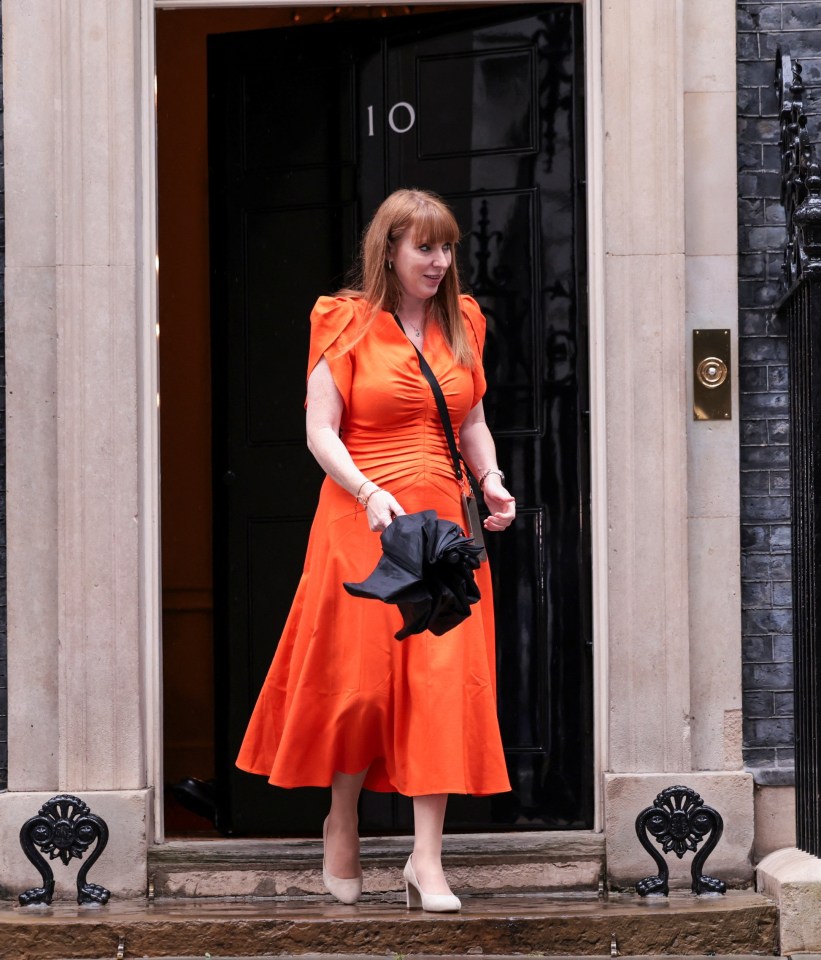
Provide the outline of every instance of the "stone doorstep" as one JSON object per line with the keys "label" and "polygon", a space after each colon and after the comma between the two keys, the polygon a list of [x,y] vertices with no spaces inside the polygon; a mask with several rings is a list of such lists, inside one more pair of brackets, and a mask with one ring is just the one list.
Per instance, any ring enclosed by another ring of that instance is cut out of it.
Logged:
{"label": "stone doorstep", "polygon": [[[373,956],[364,954],[290,954],[278,956],[277,960],[373,960]],[[484,960],[522,960],[523,954],[496,954],[474,953],[470,954],[449,955],[448,960],[476,960],[477,955]],[[712,955],[709,960],[761,960],[761,956],[756,954]],[[402,954],[402,960],[442,960],[442,957],[429,954]],[[184,956],[154,958],[154,960],[202,960],[202,957]],[[540,954],[530,954],[526,956],[545,956],[552,960],[578,960],[574,957]],[[619,956],[619,960],[659,960],[648,955],[636,957]],[[802,960],[821,960],[821,955],[802,955],[792,954]],[[681,955],[667,955],[663,960],[692,960],[692,958]],[[221,958],[217,960],[258,960],[258,958],[246,956]],[[398,955],[388,955],[388,960],[397,960]],[[59,958],[59,960],[72,960],[72,958]],[[99,960],[109,960],[109,958],[99,958]]]}
{"label": "stone doorstep", "polygon": [[[321,882],[322,846],[319,840],[272,840],[223,839],[217,840],[174,840],[149,849],[148,873],[155,897],[268,897],[325,894]],[[446,837],[443,858],[452,886],[471,893],[544,892],[575,890],[597,891],[603,873],[605,844],[603,835],[585,831],[453,835]],[[362,855],[366,892],[383,895],[404,889],[401,871],[412,845],[409,837],[363,838]]]}
{"label": "stone doorstep", "polygon": [[781,952],[789,956],[806,957],[821,952],[821,859],[797,848],[793,847],[772,852],[760,862],[757,869],[756,884],[759,891],[773,899],[779,909],[780,945]]}
{"label": "stone doorstep", "polygon": [[648,900],[622,895],[601,901],[593,897],[502,896],[465,898],[460,914],[437,915],[408,910],[398,902],[366,902],[349,907],[329,902],[190,901],[116,902],[104,908],[88,909],[64,902],[45,909],[0,906],[0,956],[9,960],[73,960],[115,957],[122,940],[125,958],[239,957],[328,955],[384,957],[431,955],[450,958],[475,955],[610,956],[614,944],[619,956],[776,955],[779,917],[772,901],[749,891],[730,891],[726,896],[696,897],[682,892]]}

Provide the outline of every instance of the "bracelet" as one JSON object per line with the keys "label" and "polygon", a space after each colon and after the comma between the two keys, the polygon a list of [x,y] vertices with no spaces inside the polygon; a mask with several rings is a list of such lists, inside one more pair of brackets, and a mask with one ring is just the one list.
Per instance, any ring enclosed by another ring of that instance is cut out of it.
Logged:
{"label": "bracelet", "polygon": [[[376,483],[368,479],[366,479],[360,486],[354,499],[362,505],[365,506],[367,501],[362,499],[361,496],[362,489],[369,483]],[[377,484],[377,489],[379,489],[378,486]]]}
{"label": "bracelet", "polygon": [[495,474],[499,476],[503,485],[505,484],[505,475],[499,468],[489,468],[482,474],[479,480],[479,489],[481,491],[488,476]]}
{"label": "bracelet", "polygon": [[381,487],[376,486],[376,487],[363,501],[359,501],[362,503],[363,507],[367,509],[368,504],[372,496],[379,492],[383,492]]}

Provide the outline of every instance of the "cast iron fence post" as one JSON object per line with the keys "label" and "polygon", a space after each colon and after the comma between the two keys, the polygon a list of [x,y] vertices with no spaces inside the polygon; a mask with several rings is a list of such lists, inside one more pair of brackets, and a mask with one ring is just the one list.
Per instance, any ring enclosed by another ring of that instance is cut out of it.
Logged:
{"label": "cast iron fence post", "polygon": [[821,560],[821,433],[821,174],[810,139],[803,101],[804,90],[800,64],[792,62],[787,52],[778,50],[775,85],[779,96],[782,173],[781,201],[785,209],[787,232],[784,266],[784,291],[776,308],[787,321],[789,347],[790,444],[792,495],[792,582],[794,629],[796,822],[797,846],[821,858],[821,714],[819,710],[821,683],[818,628],[821,623],[819,564]]}

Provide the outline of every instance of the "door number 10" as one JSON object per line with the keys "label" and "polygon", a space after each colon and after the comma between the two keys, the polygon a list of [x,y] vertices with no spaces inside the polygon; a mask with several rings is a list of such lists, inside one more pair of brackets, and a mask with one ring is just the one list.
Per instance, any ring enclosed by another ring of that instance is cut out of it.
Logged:
{"label": "door number 10", "polygon": [[[388,113],[388,126],[396,133],[402,134],[410,131],[414,125],[416,120],[416,114],[412,105],[408,102],[400,101],[393,105]],[[374,122],[373,105],[367,106],[368,124],[368,137],[374,136]],[[400,126],[397,120],[397,112],[399,112],[399,121],[405,120],[405,126]]]}

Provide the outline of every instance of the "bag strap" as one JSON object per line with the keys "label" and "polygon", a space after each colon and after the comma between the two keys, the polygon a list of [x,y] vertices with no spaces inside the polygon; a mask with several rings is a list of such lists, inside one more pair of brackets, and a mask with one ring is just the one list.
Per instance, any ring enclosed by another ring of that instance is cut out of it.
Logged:
{"label": "bag strap", "polygon": [[[461,466],[462,459],[457,447],[451,420],[443,392],[435,375],[420,350],[409,339],[417,354],[421,371],[431,388],[438,410],[450,452],[457,481],[463,481],[463,472]],[[394,314],[395,320],[404,334],[404,328],[398,314]]]}

